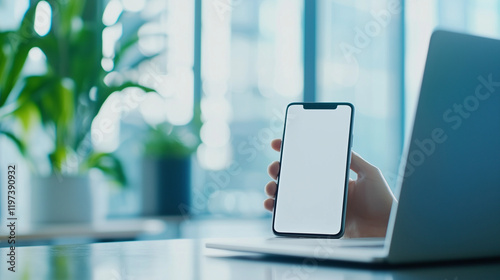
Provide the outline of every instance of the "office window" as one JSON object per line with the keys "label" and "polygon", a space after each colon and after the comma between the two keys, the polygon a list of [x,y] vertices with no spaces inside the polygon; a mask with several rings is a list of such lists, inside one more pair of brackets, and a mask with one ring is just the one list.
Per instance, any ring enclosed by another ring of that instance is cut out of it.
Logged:
{"label": "office window", "polygon": [[202,1],[202,14],[201,69],[202,85],[201,108],[203,124],[201,131],[202,142],[197,152],[198,167],[193,178],[193,212],[200,214],[206,213],[220,215],[249,216],[259,216],[267,214],[261,205],[264,198],[263,187],[270,179],[266,173],[266,167],[273,160],[279,160],[279,154],[271,150],[269,143],[273,138],[281,138],[285,107],[289,102],[302,100],[302,0],[214,1]]}
{"label": "office window", "polygon": [[433,30],[440,29],[462,32],[483,36],[496,38],[500,38],[500,2],[493,0],[480,0],[476,1],[462,0],[444,0],[440,1],[428,0],[406,0],[405,25],[405,80],[406,106],[405,108],[407,133],[411,127],[417,104],[421,81],[423,73],[429,40]]}
{"label": "office window", "polygon": [[[122,44],[126,43],[123,35],[137,33],[138,39],[137,47],[129,51],[123,59],[138,67],[126,73],[142,85],[155,89],[158,94],[143,94],[141,90],[130,89],[125,92],[115,94],[105,103],[109,104],[100,113],[98,118],[116,120],[116,131],[108,133],[96,148],[107,152],[114,151],[121,157],[128,176],[128,187],[122,190],[111,190],[109,197],[109,217],[137,215],[141,210],[142,167],[144,155],[144,143],[147,138],[149,128],[165,122],[180,126],[188,123],[193,119],[194,99],[194,74],[193,70],[194,56],[194,24],[195,0],[174,1],[152,0],[135,1],[111,0],[105,5],[103,21],[107,26],[103,33],[103,54],[113,56],[112,47],[117,39]],[[110,71],[108,78],[115,78],[116,73]],[[117,107],[121,108],[119,114],[112,110]],[[99,119],[93,123],[99,126]],[[121,14],[119,21],[114,20]]]}
{"label": "office window", "polygon": [[354,1],[332,0],[319,0],[318,5],[318,38],[317,75],[318,101],[347,101],[353,103],[355,107],[354,136],[353,150],[381,169],[391,186],[394,187],[403,141],[402,131],[403,127],[402,58],[402,29],[403,7],[401,1],[390,0],[376,1],[358,0]]}

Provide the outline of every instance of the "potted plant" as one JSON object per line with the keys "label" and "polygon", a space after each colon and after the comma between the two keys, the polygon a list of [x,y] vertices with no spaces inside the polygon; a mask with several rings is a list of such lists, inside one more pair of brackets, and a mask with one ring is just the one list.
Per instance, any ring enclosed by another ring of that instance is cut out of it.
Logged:
{"label": "potted plant", "polygon": [[196,150],[200,142],[199,133],[201,122],[199,111],[196,110],[195,116],[189,124],[182,126],[175,126],[167,122],[149,127],[144,144],[143,175],[142,214],[146,216],[156,215],[165,216],[177,216],[189,214],[190,197],[191,157]]}
{"label": "potted plant", "polygon": [[[50,31],[41,37],[34,29],[36,6],[29,7],[18,30],[0,33],[0,39],[3,47],[0,51],[0,119],[13,120],[21,124],[22,132],[0,126],[0,132],[13,140],[28,160],[32,160],[29,151],[37,147],[37,143],[29,135],[36,126],[41,126],[52,144],[47,156],[50,167],[50,176],[36,176],[32,183],[32,218],[35,223],[60,222],[90,222],[93,217],[92,197],[88,176],[89,170],[98,169],[112,181],[121,187],[127,183],[120,160],[111,153],[96,152],[91,141],[91,130],[92,122],[105,102],[111,94],[132,87],[139,88],[146,92],[153,91],[121,76],[121,80],[104,80],[108,72],[101,67],[102,55],[102,33],[104,27],[101,21],[102,14],[98,13],[98,0],[85,1],[71,0],[62,1],[48,0],[52,10]],[[21,73],[29,52],[35,47],[39,48],[46,57],[46,70],[44,74],[23,77]],[[125,43],[116,46],[115,55],[112,59],[115,72],[126,71],[129,67],[121,64],[121,58],[137,41],[137,37],[133,36],[128,40],[124,39]]]}

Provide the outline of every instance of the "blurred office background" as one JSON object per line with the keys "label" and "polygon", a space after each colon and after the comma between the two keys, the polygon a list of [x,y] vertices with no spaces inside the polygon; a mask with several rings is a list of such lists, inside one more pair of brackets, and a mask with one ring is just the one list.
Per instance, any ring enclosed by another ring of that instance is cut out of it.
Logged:
{"label": "blurred office background", "polygon": [[[217,236],[255,234],[270,235],[270,214],[263,209],[264,186],[270,180],[266,171],[269,163],[279,158],[279,154],[271,150],[269,144],[272,139],[281,137],[285,106],[292,101],[347,101],[355,104],[354,150],[380,168],[393,189],[405,139],[411,128],[430,35],[434,29],[439,28],[493,37],[500,37],[500,2],[494,0],[198,0],[94,0],[86,2],[98,16],[94,18],[103,27],[101,68],[107,72],[105,79],[115,79],[118,75],[125,75],[139,84],[156,90],[156,95],[134,88],[111,94],[92,123],[93,131],[103,119],[110,122],[99,137],[91,136],[93,150],[115,154],[122,164],[128,179],[125,187],[108,186],[105,179],[98,179],[98,187],[106,189],[100,212],[105,221],[162,217],[168,222],[164,215],[144,215],[144,209],[150,202],[144,199],[148,176],[144,161],[147,156],[144,147],[151,129],[166,125],[168,133],[179,131],[178,139],[194,147],[192,153],[186,152],[189,158],[188,179],[183,181],[190,198],[175,223],[176,231],[174,235],[157,234],[158,238],[168,237]],[[19,165],[18,215],[22,226],[29,227],[31,202],[30,191],[31,169],[9,138],[0,135],[0,159],[2,171],[2,220],[6,215],[6,191],[5,166],[13,162]],[[49,32],[55,3],[67,0],[39,1],[18,1],[0,0],[0,31],[17,29],[27,8],[36,6],[35,30],[41,37]],[[124,59],[135,66],[122,74],[113,65],[116,44],[125,44],[124,35],[137,33],[138,41]],[[46,56],[40,48],[34,47],[29,53],[22,75],[27,76],[43,73],[46,69]],[[35,161],[40,173],[50,169],[43,160]],[[29,147],[35,154],[38,146],[46,145],[42,137]],[[2,127],[17,131],[19,122],[6,123]],[[148,56],[147,60],[136,60],[141,56]],[[201,224],[207,228],[195,228]]]}

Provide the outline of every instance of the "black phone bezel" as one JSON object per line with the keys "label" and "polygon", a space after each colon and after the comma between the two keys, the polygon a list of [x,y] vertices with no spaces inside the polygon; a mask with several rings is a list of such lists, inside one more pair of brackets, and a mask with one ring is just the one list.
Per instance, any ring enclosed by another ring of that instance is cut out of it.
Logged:
{"label": "black phone bezel", "polygon": [[328,109],[326,110],[335,109],[339,106],[349,106],[351,109],[351,114],[349,128],[349,134],[347,154],[346,176],[344,186],[344,195],[342,211],[341,230],[336,234],[306,233],[301,233],[279,232],[275,230],[276,204],[278,199],[281,164],[280,165],[277,181],[277,187],[273,211],[273,215],[272,228],[273,232],[276,236],[293,237],[320,238],[340,238],[344,235],[345,229],[345,215],[347,203],[348,189],[349,174],[351,158],[352,139],[353,132],[354,108],[353,104],[346,102],[293,102],[288,104],[286,109],[283,133],[280,154],[280,164],[282,160],[283,149],[285,141],[285,135],[288,113],[290,106],[302,105],[304,109],[320,110]]}

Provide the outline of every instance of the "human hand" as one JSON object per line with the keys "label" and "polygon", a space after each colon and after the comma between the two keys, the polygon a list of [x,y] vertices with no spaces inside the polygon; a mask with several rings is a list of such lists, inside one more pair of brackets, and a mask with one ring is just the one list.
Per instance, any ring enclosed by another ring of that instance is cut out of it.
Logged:
{"label": "human hand", "polygon": [[[349,179],[347,204],[344,236],[349,238],[360,237],[385,237],[390,212],[393,200],[395,199],[389,187],[380,170],[365,160],[356,153],[352,151],[350,169],[359,175],[356,180]],[[266,193],[270,197],[264,201],[264,206],[267,210],[272,211],[274,207],[274,198],[276,194],[277,185],[275,181],[270,181],[265,188]],[[269,165],[268,172],[271,177],[276,180],[279,172],[279,162],[275,161]],[[281,145],[281,139],[276,139],[271,142],[271,146],[275,151],[280,151]]]}

